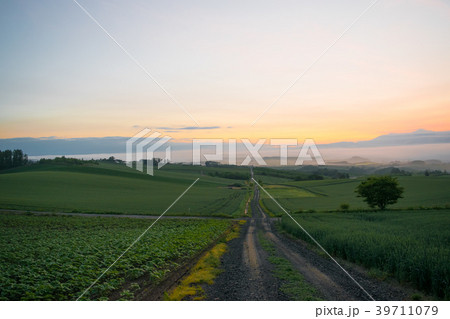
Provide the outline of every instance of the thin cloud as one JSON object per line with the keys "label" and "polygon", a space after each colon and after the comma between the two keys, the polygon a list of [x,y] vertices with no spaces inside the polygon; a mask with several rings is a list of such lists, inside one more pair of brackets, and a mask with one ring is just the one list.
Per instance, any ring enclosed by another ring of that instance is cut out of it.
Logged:
{"label": "thin cloud", "polygon": [[157,129],[164,130],[176,131],[183,130],[208,130],[219,129],[222,127],[218,126],[209,126],[201,127],[193,126],[189,126],[187,127],[157,127]]}

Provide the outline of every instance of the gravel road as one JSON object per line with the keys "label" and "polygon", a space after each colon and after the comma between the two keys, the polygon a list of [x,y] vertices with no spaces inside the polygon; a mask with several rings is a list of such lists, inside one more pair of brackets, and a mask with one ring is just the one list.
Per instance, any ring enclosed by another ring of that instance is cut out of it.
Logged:
{"label": "gravel road", "polygon": [[216,279],[214,284],[204,287],[208,300],[288,300],[288,297],[279,291],[280,280],[272,275],[273,266],[267,259],[267,253],[262,248],[258,240],[257,232],[261,232],[274,246],[279,255],[290,261],[294,269],[303,275],[306,281],[317,289],[324,300],[372,300],[371,297],[376,300],[405,300],[412,293],[407,289],[395,284],[384,282],[368,277],[362,269],[346,262],[338,261],[341,265],[364,289],[360,288],[337,264],[328,257],[320,255],[311,249],[303,242],[289,238],[277,232],[274,219],[268,217],[259,205],[259,189],[255,188],[254,197],[251,202],[252,216],[241,230],[241,236],[229,242],[229,249],[222,259],[222,267],[223,271]]}

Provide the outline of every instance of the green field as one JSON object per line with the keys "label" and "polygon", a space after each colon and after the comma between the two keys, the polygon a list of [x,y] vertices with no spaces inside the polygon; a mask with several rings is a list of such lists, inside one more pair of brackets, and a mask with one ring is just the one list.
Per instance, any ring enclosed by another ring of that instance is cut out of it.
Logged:
{"label": "green field", "polygon": [[[249,174],[248,168],[212,168],[187,165],[168,165],[161,170],[155,172],[155,176],[148,175],[122,165],[102,163],[98,165],[69,165],[39,164],[1,172],[0,177],[0,208],[48,211],[107,213],[142,214],[159,215],[197,178],[201,178],[178,203],[171,208],[167,215],[194,215],[237,216],[243,213],[245,202],[250,192],[246,185],[247,181],[208,176],[213,172],[228,172],[233,171],[244,174]],[[243,187],[228,187],[238,182]]]}
{"label": "green field", "polygon": [[[392,211],[359,213],[355,212],[313,213],[295,214],[294,218],[331,254],[364,266],[379,275],[385,273],[393,276],[402,282],[411,283],[421,290],[443,299],[450,299],[450,210],[424,210],[420,211]],[[311,242],[302,230],[287,216],[282,216],[281,228],[295,236]]]}
{"label": "green field", "polygon": [[254,178],[259,182],[261,182],[264,184],[281,184],[286,183],[292,181],[292,179],[284,178],[283,177],[267,176],[255,174]]}
{"label": "green field", "polygon": [[[0,219],[0,300],[75,300],[111,264],[117,259],[120,255],[153,221],[148,220],[125,218],[54,216],[33,216],[2,213]],[[175,269],[188,259],[204,249],[230,227],[231,222],[226,220],[160,220],[125,254],[82,299],[105,299],[113,293],[123,291],[118,297],[124,299],[132,299],[134,292],[140,290],[137,282],[147,285],[156,284],[169,272]]]}
{"label": "green field", "polygon": [[[285,198],[290,198],[290,199],[294,198],[299,199],[297,198],[317,197],[317,195],[305,189],[293,187],[282,185],[269,185],[264,187],[269,193],[272,197],[276,199]],[[265,198],[268,197],[264,191]]]}
{"label": "green field", "polygon": [[[328,179],[323,180],[290,182],[281,183],[281,186],[273,185],[264,185],[263,187],[273,196],[277,199],[284,208],[292,212],[302,210],[331,211],[339,209],[340,204],[346,203],[350,205],[350,209],[368,209],[367,205],[360,197],[359,199],[354,191],[362,179],[344,179],[340,180]],[[390,208],[404,208],[437,207],[435,206],[443,207],[450,204],[450,176],[404,176],[398,178],[400,185],[404,187],[405,191],[402,198],[394,205],[388,207]],[[274,213],[280,213],[280,209],[268,196],[261,192],[264,206]],[[307,196],[292,196],[292,193],[297,191],[306,192]]]}
{"label": "green field", "polygon": [[[259,169],[256,179],[261,179],[264,187],[286,210],[293,212],[311,212],[294,215],[297,220],[332,254],[367,267],[375,274],[389,274],[404,282],[413,283],[418,289],[444,299],[450,299],[450,232],[450,176],[398,176],[399,183],[405,190],[402,198],[388,211],[371,211],[363,200],[353,192],[362,179],[331,179],[294,181],[286,177],[289,171],[280,173],[273,169]],[[227,166],[211,167],[174,164],[167,165],[150,176],[120,164],[98,162],[75,165],[51,163],[30,165],[0,172],[0,208],[50,212],[70,212],[160,215],[199,177],[198,182],[166,214],[177,216],[213,216],[236,217],[242,216],[253,189],[249,179],[249,168]],[[124,218],[17,215],[3,212],[0,216],[0,300],[74,300],[152,221]],[[161,220],[126,257],[111,270],[105,278],[86,295],[87,300],[110,297],[129,299],[140,289],[136,281],[149,285],[156,284],[169,272],[206,247],[230,226],[230,220]],[[261,190],[261,205],[271,215],[282,215],[281,209]],[[287,232],[307,240],[298,226],[284,216],[280,225]],[[350,212],[338,211],[341,204],[350,204]]]}

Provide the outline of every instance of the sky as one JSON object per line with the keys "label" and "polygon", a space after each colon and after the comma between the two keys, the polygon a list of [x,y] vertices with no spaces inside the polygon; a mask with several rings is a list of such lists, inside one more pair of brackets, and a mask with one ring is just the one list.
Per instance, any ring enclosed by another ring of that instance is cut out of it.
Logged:
{"label": "sky", "polygon": [[[369,10],[313,65],[318,58],[373,1],[148,1],[134,0],[124,1],[82,0],[78,1],[126,51],[128,55],[72,0],[45,0],[37,1],[7,0],[0,3],[0,138],[56,136],[62,138],[120,136],[132,136],[145,127],[158,130],[180,141],[196,138],[312,138],[319,143],[366,140],[383,134],[409,132],[419,129],[450,131],[450,0],[381,0]],[[305,74],[253,125],[254,120],[290,86],[306,70]],[[161,86],[177,101],[178,105],[165,93]],[[148,77],[149,73],[159,84]],[[148,73],[138,66],[136,60]]]}

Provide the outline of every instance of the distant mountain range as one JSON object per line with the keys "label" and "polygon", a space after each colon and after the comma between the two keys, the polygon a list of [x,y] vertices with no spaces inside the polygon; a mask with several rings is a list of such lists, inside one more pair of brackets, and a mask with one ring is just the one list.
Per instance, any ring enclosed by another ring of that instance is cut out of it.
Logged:
{"label": "distant mountain range", "polygon": [[371,140],[355,142],[340,142],[320,145],[321,148],[350,148],[373,147],[399,146],[414,145],[431,144],[450,143],[450,131],[442,131],[438,132],[420,129],[410,133],[393,133],[379,136]]}
{"label": "distant mountain range", "polygon": [[[30,156],[90,154],[107,154],[124,153],[126,143],[128,137],[71,138],[65,139],[50,137],[44,138],[18,138],[0,139],[0,150],[9,149],[21,149]],[[439,132],[420,129],[411,133],[394,133],[380,136],[371,140],[355,142],[342,142],[318,145],[320,149],[349,148],[368,148],[394,146],[403,146],[450,143],[450,131],[443,131]],[[171,143],[173,150],[187,150],[191,148],[190,143]]]}
{"label": "distant mountain range", "polygon": [[0,149],[21,149],[30,156],[57,155],[91,154],[124,153],[127,139],[127,137],[109,137],[87,138],[67,138],[63,139],[51,137],[45,138],[20,138],[0,139]]}

